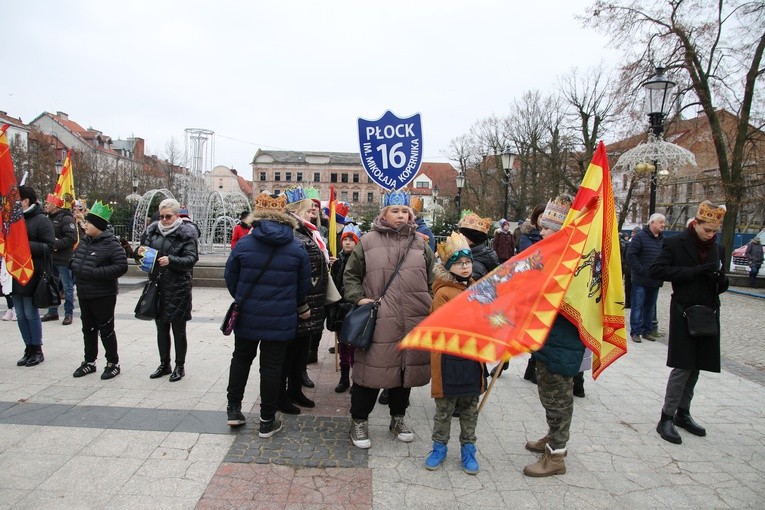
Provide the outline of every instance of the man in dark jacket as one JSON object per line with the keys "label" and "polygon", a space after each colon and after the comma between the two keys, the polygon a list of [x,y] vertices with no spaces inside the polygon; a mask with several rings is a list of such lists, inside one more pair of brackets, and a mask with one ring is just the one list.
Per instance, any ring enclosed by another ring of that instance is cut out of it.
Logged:
{"label": "man in dark jacket", "polygon": [[99,333],[105,351],[106,365],[100,379],[107,380],[116,377],[120,372],[117,340],[114,328],[114,313],[118,291],[118,278],[126,273],[128,269],[126,252],[107,225],[113,210],[97,201],[86,216],[85,231],[86,235],[81,241],[72,259],[71,268],[77,283],[77,292],[80,308],[84,345],[84,360],[72,375],[77,378],[95,372],[98,353],[98,341]]}
{"label": "man in dark jacket", "polygon": [[756,287],[756,279],[763,261],[763,247],[759,236],[755,236],[748,245],[745,253],[750,269],[749,275],[750,279],[750,287]]}
{"label": "man in dark jacket", "polygon": [[46,253],[51,253],[55,237],[52,225],[37,202],[37,196],[35,190],[28,186],[19,186],[19,196],[28,238],[34,269],[34,273],[26,285],[22,285],[14,278],[12,284],[12,297],[18,325],[22,338],[25,344],[25,351],[23,357],[17,361],[17,366],[34,366],[44,361],[42,331],[42,326],[39,312],[34,303],[33,296],[45,267]]}
{"label": "man in dark jacket", "polygon": [[[661,251],[650,267],[650,277],[672,282],[673,291],[670,306],[669,335],[667,365],[672,368],[667,385],[664,403],[657,431],[662,438],[671,443],[679,444],[683,441],[674,426],[678,426],[697,436],[705,436],[707,431],[690,416],[690,407],[700,370],[720,373],[720,305],[719,294],[727,290],[729,283],[723,268],[724,255],[722,248],[716,241],[725,213],[725,208],[706,201],[701,203],[695,217],[686,231],[665,239]],[[692,336],[685,315],[688,308],[695,305],[706,306],[717,331],[714,335]]]}
{"label": "man in dark jacket", "polygon": [[627,249],[627,257],[630,268],[632,289],[631,296],[630,331],[632,340],[637,343],[641,342],[641,336],[647,340],[654,341],[659,337],[658,332],[653,332],[653,322],[656,312],[656,306],[659,289],[662,285],[662,281],[651,278],[648,271],[649,267],[661,249],[666,218],[661,214],[655,212],[649,219],[649,224],[634,236]]}
{"label": "man in dark jacket", "polygon": [[[46,199],[45,210],[54,227],[55,239],[52,256],[54,267],[61,279],[65,295],[64,306],[64,315],[63,326],[72,324],[74,300],[74,285],[71,271],[69,267],[73,254],[75,245],[78,241],[78,232],[71,210],[63,208],[65,201],[61,198],[49,193]],[[50,307],[45,315],[41,318],[42,322],[59,320],[58,307]]]}
{"label": "man in dark jacket", "polygon": [[275,418],[279,405],[282,368],[288,343],[294,338],[299,317],[304,320],[309,318],[311,312],[305,298],[311,286],[311,271],[308,254],[299,241],[295,239],[293,231],[297,221],[284,213],[285,195],[274,197],[262,192],[256,199],[255,211],[248,221],[252,226],[250,233],[238,241],[227,260],[224,277],[229,292],[239,306],[239,315],[234,329],[235,343],[229,372],[227,417],[229,426],[242,426],[246,420],[240,409],[250,369],[260,344],[260,395],[261,399],[259,437],[270,437],[281,428],[281,422]]}

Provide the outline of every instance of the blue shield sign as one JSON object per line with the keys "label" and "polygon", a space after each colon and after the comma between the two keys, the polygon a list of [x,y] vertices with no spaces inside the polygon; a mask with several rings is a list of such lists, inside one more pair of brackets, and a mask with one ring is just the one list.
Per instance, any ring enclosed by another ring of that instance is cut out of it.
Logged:
{"label": "blue shield sign", "polygon": [[379,120],[358,119],[358,125],[361,160],[366,172],[372,180],[387,190],[397,190],[405,186],[413,180],[420,168],[422,160],[422,131],[420,114],[416,114],[408,118],[400,118],[388,110]]}

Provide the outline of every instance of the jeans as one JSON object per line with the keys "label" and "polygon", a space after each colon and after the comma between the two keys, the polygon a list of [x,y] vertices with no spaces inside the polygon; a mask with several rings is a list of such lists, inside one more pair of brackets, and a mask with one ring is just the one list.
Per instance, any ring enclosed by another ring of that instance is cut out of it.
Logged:
{"label": "jeans", "polygon": [[261,400],[260,419],[267,421],[273,419],[278,408],[282,369],[287,345],[287,341],[262,341],[244,338],[235,334],[235,345],[231,360],[227,393],[228,405],[234,407],[241,406],[251,366],[260,344],[260,396]]}
{"label": "jeans", "polygon": [[750,286],[755,288],[756,284],[757,276],[760,270],[761,266],[762,265],[753,265],[755,266],[750,266],[749,279],[750,277]]}
{"label": "jeans", "polygon": [[24,342],[26,346],[42,346],[42,325],[38,309],[35,307],[32,296],[20,296],[13,293],[12,297],[17,318],[17,323]]}
{"label": "jeans", "polygon": [[[64,312],[65,316],[69,316],[73,315],[74,301],[74,283],[72,273],[68,266],[62,265],[56,265],[55,269],[60,277],[64,290],[65,297],[64,306]],[[47,310],[49,314],[58,315],[58,307],[51,307]]]}
{"label": "jeans", "polygon": [[630,335],[645,335],[651,332],[653,328],[653,322],[656,311],[656,304],[658,296],[659,287],[647,287],[633,283],[632,290],[630,321]]}

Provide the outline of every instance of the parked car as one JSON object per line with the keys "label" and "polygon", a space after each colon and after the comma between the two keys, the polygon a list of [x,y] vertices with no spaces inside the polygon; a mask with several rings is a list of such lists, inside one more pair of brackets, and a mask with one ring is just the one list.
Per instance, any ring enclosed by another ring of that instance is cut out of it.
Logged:
{"label": "parked car", "polygon": [[[730,273],[742,273],[749,274],[749,265],[745,254],[748,244],[742,246],[733,250],[731,258],[730,269]],[[765,230],[761,231],[755,236],[760,238],[761,243],[765,246]],[[758,276],[765,276],[765,264],[760,267]]]}

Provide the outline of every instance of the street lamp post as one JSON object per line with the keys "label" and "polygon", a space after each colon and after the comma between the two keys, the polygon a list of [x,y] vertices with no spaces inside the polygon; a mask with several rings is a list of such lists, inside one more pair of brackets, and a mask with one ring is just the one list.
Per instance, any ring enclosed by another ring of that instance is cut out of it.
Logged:
{"label": "street lamp post", "polygon": [[462,207],[461,200],[461,196],[462,190],[465,185],[465,181],[466,179],[462,171],[460,171],[456,178],[457,194],[455,199],[457,207],[457,220],[459,221],[461,214]]}
{"label": "street lamp post", "polygon": [[501,155],[501,161],[504,174],[504,198],[502,215],[503,219],[508,217],[508,203],[509,179],[517,154],[513,151],[509,145],[507,145]]}
{"label": "street lamp post", "polygon": [[432,187],[433,205],[433,225],[434,229],[436,227],[437,219],[437,210],[438,206],[437,202],[437,198],[439,194],[439,191],[437,186]]}
{"label": "street lamp post", "polygon": [[[649,136],[661,140],[664,129],[664,121],[668,114],[671,104],[670,97],[672,89],[676,86],[676,83],[668,79],[664,74],[665,69],[660,66],[655,68],[656,74],[643,84],[646,95],[646,102],[647,112],[649,119]],[[649,212],[649,216],[655,212],[656,206],[657,185],[658,175],[658,161],[653,161],[650,180]]]}

